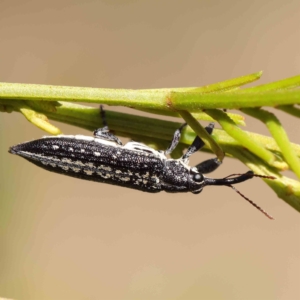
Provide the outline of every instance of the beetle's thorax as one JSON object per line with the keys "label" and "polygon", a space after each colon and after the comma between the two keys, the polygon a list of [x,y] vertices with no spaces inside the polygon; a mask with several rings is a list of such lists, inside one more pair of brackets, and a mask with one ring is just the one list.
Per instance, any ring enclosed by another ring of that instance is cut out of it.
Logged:
{"label": "beetle's thorax", "polygon": [[199,193],[202,189],[202,185],[198,183],[193,180],[194,174],[199,173],[193,168],[192,168],[180,159],[176,160],[170,159],[164,161],[165,165],[160,178],[162,183],[162,189],[168,192],[187,192],[189,191]]}

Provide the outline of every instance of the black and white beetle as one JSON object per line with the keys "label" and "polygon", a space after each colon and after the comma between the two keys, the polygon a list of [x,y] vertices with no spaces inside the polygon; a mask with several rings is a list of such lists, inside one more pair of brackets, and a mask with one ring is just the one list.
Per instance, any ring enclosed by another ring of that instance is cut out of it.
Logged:
{"label": "black and white beetle", "polygon": [[[114,135],[110,133],[105,118],[105,114],[101,106],[101,111],[104,127],[94,131],[94,137],[80,135],[70,136],[66,135],[54,136],[47,136],[43,138],[11,147],[8,152],[21,156],[40,167],[50,171],[74,177],[126,187],[152,193],[163,191],[174,193],[181,192],[191,192],[195,194],[199,194],[206,185],[222,185],[231,187],[245,199],[272,220],[271,216],[253,202],[238,191],[233,185],[255,177],[274,179],[273,177],[257,175],[250,171],[243,174],[233,174],[221,179],[208,178],[202,175],[213,171],[222,163],[216,158],[207,160],[193,167],[188,166],[190,156],[204,146],[204,142],[197,136],[185,154],[179,159],[170,159],[165,156],[171,153],[179,143],[181,132],[186,123],[176,130],[171,143],[166,151],[157,151],[141,143],[131,141],[125,145]],[[214,124],[212,123],[204,129],[210,134],[213,132]]]}

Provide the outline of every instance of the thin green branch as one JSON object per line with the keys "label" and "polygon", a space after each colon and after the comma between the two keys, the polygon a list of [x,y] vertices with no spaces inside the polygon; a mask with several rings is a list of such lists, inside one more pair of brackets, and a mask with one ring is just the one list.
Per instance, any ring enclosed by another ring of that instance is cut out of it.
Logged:
{"label": "thin green branch", "polygon": [[243,92],[262,92],[274,90],[279,90],[290,89],[295,88],[300,86],[300,75],[299,75],[292,77],[274,82],[260,85],[248,88],[243,89]]}
{"label": "thin green branch", "polygon": [[204,111],[217,121],[222,127],[225,131],[242,145],[250,151],[254,153],[259,157],[265,161],[270,165],[275,167],[281,170],[287,169],[288,167],[286,163],[282,161],[279,161],[277,157],[273,153],[269,151],[261,144],[257,142],[254,142],[252,138],[244,131],[234,124],[234,123],[223,111],[219,110],[208,109]]}
{"label": "thin green branch", "polygon": [[223,108],[232,109],[237,108],[284,105],[300,103],[300,91],[270,91],[262,93],[237,92],[223,93],[211,93],[189,92],[172,92],[161,90],[155,90],[151,91],[147,90],[106,89],[77,87],[55,86],[24,84],[6,83],[0,83],[0,99],[28,100],[37,101],[61,101],[99,103],[118,106],[126,106],[141,109],[176,110],[186,110],[190,112],[197,112],[203,109],[214,108]]}
{"label": "thin green branch", "polygon": [[223,108],[228,109],[237,109],[249,107],[255,107],[268,106],[273,107],[279,105],[288,105],[298,103],[300,103],[300,91],[296,90],[288,91],[290,90],[280,91],[269,91],[262,93],[254,93],[244,92],[241,90],[240,92],[232,93],[209,94],[189,93],[184,93],[172,92],[169,101],[172,107],[177,110],[187,110],[191,112],[196,112],[200,110],[207,109]]}
{"label": "thin green branch", "polygon": [[287,135],[278,118],[273,114],[262,109],[252,108],[246,108],[241,110],[251,116],[263,122],[267,127],[280,148],[283,155],[286,161],[290,167],[295,173],[300,180],[300,161],[296,154],[292,149],[291,144]]}
{"label": "thin green branch", "polygon": [[61,134],[61,133],[60,129],[50,123],[49,123],[48,119],[46,115],[41,113],[37,113],[37,112],[26,105],[25,101],[17,101],[14,105],[14,110],[18,111],[23,114],[26,119],[39,128],[52,134],[55,135]]}

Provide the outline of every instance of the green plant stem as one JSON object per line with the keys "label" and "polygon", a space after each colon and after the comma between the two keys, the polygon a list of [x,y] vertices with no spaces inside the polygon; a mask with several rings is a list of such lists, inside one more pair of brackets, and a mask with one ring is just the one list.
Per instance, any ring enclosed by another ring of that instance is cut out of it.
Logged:
{"label": "green plant stem", "polygon": [[262,71],[233,79],[199,88],[185,88],[163,89],[141,90],[110,89],[90,88],[77,87],[55,86],[8,83],[0,83],[0,99],[8,100],[11,99],[17,100],[46,101],[58,101],[60,100],[76,102],[81,102],[98,103],[112,105],[120,105],[132,107],[137,109],[162,110],[168,111],[169,109],[167,100],[171,91],[194,91],[206,93],[225,90],[231,90],[247,83],[252,82],[260,78]]}
{"label": "green plant stem", "polygon": [[287,169],[288,167],[285,162],[279,161],[273,153],[269,151],[261,144],[253,141],[253,140],[246,132],[242,130],[237,126],[234,123],[223,111],[219,110],[208,109],[204,111],[217,121],[227,133],[235,139],[242,145],[250,151],[254,153],[259,157],[265,161],[270,165],[280,169],[281,170]]}
{"label": "green plant stem", "polygon": [[203,95],[198,93],[184,93],[172,92],[169,100],[170,106],[177,110],[187,110],[191,112],[196,112],[200,110],[207,109],[221,108],[230,109],[237,109],[249,107],[255,107],[268,106],[273,107],[279,105],[286,105],[300,103],[300,91],[297,90],[293,91],[286,90],[288,91],[269,91],[262,93],[250,93],[242,91],[234,93],[207,94]]}
{"label": "green plant stem", "polygon": [[285,131],[277,117],[273,114],[262,109],[252,108],[246,108],[241,110],[251,116],[263,122],[267,127],[280,148],[283,155],[286,161],[290,167],[295,173],[300,180],[300,161],[296,154],[293,150],[287,135]]}
{"label": "green plant stem", "polygon": [[274,82],[265,84],[259,85],[252,87],[243,89],[243,92],[252,92],[250,93],[257,92],[262,92],[274,90],[279,90],[290,89],[295,88],[300,86],[300,75],[299,75],[292,77]]}
{"label": "green plant stem", "polygon": [[52,134],[55,135],[61,134],[61,133],[60,129],[50,123],[49,122],[47,117],[45,114],[39,113],[27,106],[25,101],[17,101],[14,105],[14,106],[13,110],[18,111],[24,115],[26,119],[39,128]]}
{"label": "green plant stem", "polygon": [[197,92],[168,92],[157,90],[151,92],[147,91],[118,89],[107,89],[76,87],[54,86],[25,84],[5,83],[0,83],[0,99],[28,100],[37,101],[61,101],[99,103],[118,106],[125,106],[140,109],[177,110],[186,110],[190,112],[197,112],[203,109],[218,108],[234,109],[248,107],[273,106],[300,103],[300,91],[268,91],[264,93],[260,93],[238,92],[205,94]]}

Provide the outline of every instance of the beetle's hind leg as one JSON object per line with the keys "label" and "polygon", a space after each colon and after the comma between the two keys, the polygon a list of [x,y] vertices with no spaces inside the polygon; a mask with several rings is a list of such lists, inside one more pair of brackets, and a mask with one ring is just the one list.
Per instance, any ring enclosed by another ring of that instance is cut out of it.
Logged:
{"label": "beetle's hind leg", "polygon": [[100,105],[100,112],[102,120],[103,126],[104,127],[95,130],[94,133],[93,133],[96,138],[104,139],[105,140],[112,141],[120,145],[122,145],[122,143],[118,137],[117,137],[113,134],[109,132],[109,130],[106,119],[106,115],[102,105]]}

